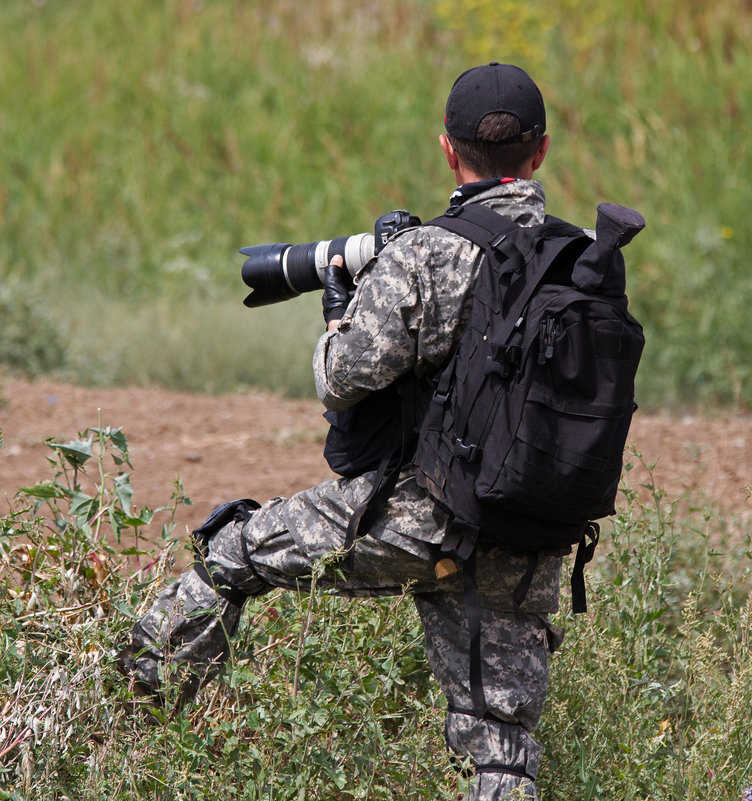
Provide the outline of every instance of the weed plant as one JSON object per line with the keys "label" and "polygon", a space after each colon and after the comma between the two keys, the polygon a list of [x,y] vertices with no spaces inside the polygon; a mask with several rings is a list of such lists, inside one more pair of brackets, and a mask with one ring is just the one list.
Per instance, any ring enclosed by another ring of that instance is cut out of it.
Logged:
{"label": "weed plant", "polygon": [[121,430],[99,426],[66,443],[49,441],[54,478],[18,492],[12,511],[0,521],[0,799],[153,799],[454,798],[460,781],[442,747],[441,698],[426,666],[420,625],[408,597],[353,603],[313,591],[267,595],[244,620],[222,681],[202,691],[195,706],[180,712],[174,707],[175,688],[167,686],[165,709],[154,709],[135,698],[114,667],[114,653],[126,640],[135,617],[145,610],[167,578],[178,544],[172,536],[175,505],[187,502],[178,484],[169,503],[156,510],[136,507],[133,502],[127,441]]}
{"label": "weed plant", "polygon": [[[647,345],[638,381],[642,407],[725,404],[745,408],[752,394],[748,316],[752,285],[746,265],[752,233],[743,222],[750,200],[752,165],[744,134],[752,109],[748,84],[752,11],[740,0],[725,2],[539,2],[526,4],[465,0],[459,3],[384,0],[376,15],[366,0],[299,3],[288,0],[218,3],[184,0],[81,3],[50,0],[8,0],[0,5],[0,75],[5,89],[0,134],[4,157],[0,166],[0,276],[20,308],[29,296],[38,298],[30,323],[28,368],[35,368],[42,327],[59,346],[58,374],[87,383],[153,383],[212,390],[272,382],[294,394],[311,393],[310,354],[320,327],[319,299],[311,295],[270,310],[244,310],[238,247],[267,242],[304,242],[370,230],[379,213],[402,206],[427,219],[442,211],[453,186],[435,139],[442,129],[443,100],[454,77],[469,65],[494,57],[527,66],[544,88],[553,143],[542,172],[551,212],[590,227],[597,201],[609,200],[639,207],[649,225],[627,250],[632,309],[646,327]],[[17,363],[19,353],[1,350],[0,359]],[[112,358],[130,351],[149,358]]]}
{"label": "weed plant", "polygon": [[576,620],[563,616],[568,633],[562,653],[553,661],[550,702],[539,734],[546,747],[548,766],[541,779],[542,797],[548,800],[626,798],[656,801],[675,799],[741,798],[743,789],[752,785],[752,734],[748,721],[752,692],[752,651],[749,640],[751,612],[749,545],[728,543],[725,554],[710,548],[706,532],[690,519],[675,520],[672,504],[650,480],[642,487],[621,486],[625,502],[609,528],[607,541],[588,581],[589,613]]}
{"label": "weed plant", "polygon": [[[391,599],[345,600],[314,590],[272,593],[247,610],[222,677],[203,690],[193,706],[177,711],[168,685],[166,707],[157,710],[133,695],[114,667],[114,655],[134,622],[170,576],[170,565],[180,545],[172,535],[174,509],[187,501],[178,483],[169,502],[155,510],[136,507],[130,484],[130,462],[124,433],[100,424],[69,442],[49,442],[53,479],[21,490],[0,525],[0,798],[11,799],[283,799],[456,799],[465,784],[451,766],[442,744],[443,699],[427,668],[419,622],[407,595]],[[589,613],[572,618],[566,598],[557,620],[568,628],[564,645],[553,660],[550,698],[539,734],[545,749],[539,784],[542,799],[633,799],[637,801],[736,799],[752,784],[752,737],[747,720],[752,703],[752,659],[749,636],[752,620],[748,553],[730,543],[724,556],[710,549],[695,523],[674,520],[673,505],[653,484],[631,488],[626,471],[622,503],[595,562],[587,569]]]}

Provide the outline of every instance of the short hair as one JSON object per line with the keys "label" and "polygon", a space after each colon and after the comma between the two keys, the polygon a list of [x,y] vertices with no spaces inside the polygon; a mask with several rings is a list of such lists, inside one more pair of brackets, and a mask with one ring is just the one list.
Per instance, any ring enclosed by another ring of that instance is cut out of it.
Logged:
{"label": "short hair", "polygon": [[540,146],[541,136],[522,142],[503,144],[504,140],[520,135],[520,123],[516,116],[503,112],[495,112],[485,116],[479,124],[475,140],[460,139],[448,135],[449,142],[463,163],[481,178],[504,177],[515,177],[523,165],[531,159]]}

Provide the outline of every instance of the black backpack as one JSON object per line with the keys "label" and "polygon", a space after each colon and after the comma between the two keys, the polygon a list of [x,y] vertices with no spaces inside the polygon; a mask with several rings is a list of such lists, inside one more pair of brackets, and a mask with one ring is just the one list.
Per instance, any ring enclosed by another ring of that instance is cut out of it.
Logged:
{"label": "black backpack", "polygon": [[479,537],[512,549],[532,552],[565,550],[598,531],[588,522],[612,514],[622,468],[623,451],[634,408],[634,379],[644,344],[641,326],[627,311],[624,262],[620,250],[644,225],[644,218],[633,210],[611,204],[599,205],[595,241],[581,229],[550,216],[534,227],[520,227],[483,205],[472,203],[454,207],[431,223],[462,235],[486,251],[474,289],[471,316],[454,355],[441,374],[419,436],[416,457],[418,481],[453,518],[444,549],[466,559]]}
{"label": "black backpack", "polygon": [[403,377],[386,400],[379,396],[333,427],[327,440],[330,465],[344,476],[365,469],[377,469],[371,493],[353,513],[343,545],[352,565],[352,544],[366,534],[394,489],[400,468],[413,454],[418,482],[451,517],[442,546],[444,553],[462,562],[470,639],[470,686],[474,714],[482,718],[486,708],[481,676],[479,600],[474,567],[478,539],[528,554],[528,568],[512,595],[516,608],[521,606],[531,584],[540,552],[567,554],[578,543],[572,579],[573,611],[586,611],[583,565],[592,557],[600,529],[593,520],[612,514],[622,468],[623,451],[634,408],[634,378],[644,344],[641,326],[627,311],[624,262],[620,251],[646,224],[638,212],[611,204],[599,204],[595,241],[582,229],[547,215],[543,224],[523,228],[477,202],[454,207],[428,223],[454,232],[476,243],[485,253],[474,288],[471,317],[448,364],[428,389],[412,374]]}

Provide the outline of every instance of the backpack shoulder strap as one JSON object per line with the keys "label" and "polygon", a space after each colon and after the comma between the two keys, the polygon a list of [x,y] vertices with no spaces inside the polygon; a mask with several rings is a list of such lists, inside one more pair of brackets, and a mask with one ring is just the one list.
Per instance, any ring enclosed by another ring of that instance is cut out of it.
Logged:
{"label": "backpack shoulder strap", "polygon": [[499,341],[505,340],[511,333],[515,323],[551,266],[566,247],[576,240],[591,241],[581,228],[547,214],[543,223],[532,226],[521,226],[480,203],[468,203],[450,207],[443,215],[425,223],[452,231],[468,239],[485,250],[488,262],[497,262],[503,273],[518,272],[520,278],[512,283],[505,294],[504,301],[507,323],[504,329],[499,331]]}
{"label": "backpack shoulder strap", "polygon": [[508,233],[521,228],[516,223],[480,203],[470,203],[448,207],[444,214],[424,224],[435,225],[458,234],[468,239],[484,249],[488,248],[497,237],[503,239]]}
{"label": "backpack shoulder strap", "polygon": [[451,206],[440,216],[428,221],[423,225],[434,225],[457,233],[472,241],[479,246],[485,248],[492,244],[495,237],[503,237],[514,231],[519,231],[523,237],[528,234],[530,238],[545,236],[572,239],[588,236],[583,229],[552,215],[546,215],[542,224],[531,226],[522,226],[481,203],[475,202]]}

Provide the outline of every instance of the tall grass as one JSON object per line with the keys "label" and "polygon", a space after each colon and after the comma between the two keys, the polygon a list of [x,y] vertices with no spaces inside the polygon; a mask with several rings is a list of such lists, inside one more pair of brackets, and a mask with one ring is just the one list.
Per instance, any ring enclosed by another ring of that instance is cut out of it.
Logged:
{"label": "tall grass", "polygon": [[[318,328],[318,298],[304,297],[272,311],[243,311],[237,247],[271,241],[302,242],[371,229],[376,215],[403,206],[427,219],[443,209],[452,184],[435,140],[442,127],[443,101],[454,77],[468,65],[490,58],[517,61],[531,70],[547,96],[553,147],[541,172],[552,212],[590,226],[596,202],[606,199],[637,206],[646,216],[649,228],[629,247],[629,291],[649,339],[638,384],[643,405],[747,405],[752,393],[746,313],[752,289],[746,263],[751,234],[745,220],[752,169],[744,135],[752,110],[747,84],[752,13],[742,0],[602,4],[540,1],[524,5],[471,0],[452,5],[416,0],[367,3],[238,0],[222,3],[170,0],[163,3],[6,0],[0,8],[2,107],[0,114],[0,272],[19,302],[3,306],[39,350],[40,328],[50,327],[64,347],[64,358],[52,359],[68,377],[89,382],[129,381],[215,389],[269,381],[268,363],[286,364],[276,384],[296,394],[310,392],[310,354]],[[112,349],[147,349],[155,368],[145,372],[135,358],[115,370],[100,369]],[[168,305],[171,331],[183,344],[178,367],[169,337],[150,327]],[[206,319],[238,314],[237,334],[228,338],[225,326],[198,325],[194,313],[200,304]],[[269,328],[296,346],[279,355]],[[42,298],[31,310],[21,302],[28,293]],[[30,356],[28,369],[47,369]]]}
{"label": "tall grass", "polygon": [[[297,394],[310,392],[310,353],[321,326],[318,298],[312,295],[252,313],[243,308],[237,247],[267,241],[304,241],[367,230],[380,212],[402,206],[427,218],[442,210],[451,187],[437,147],[447,89],[462,68],[492,57],[528,65],[546,93],[553,146],[542,171],[552,213],[591,225],[597,200],[634,204],[649,224],[628,250],[630,298],[649,338],[638,382],[642,406],[727,404],[747,409],[752,393],[748,315],[752,286],[747,266],[751,164],[745,134],[750,115],[750,8],[743,2],[627,3],[600,4],[469,0],[451,8],[424,0],[365,2],[265,2],[7,0],[0,5],[2,107],[0,111],[0,360],[14,368],[100,383],[155,383],[216,392],[254,383]],[[22,491],[0,524],[0,799],[455,798],[464,787],[441,747],[442,701],[425,667],[419,625],[407,598],[349,603],[325,594],[271,595],[246,618],[225,673],[190,709],[148,715],[114,672],[113,655],[131,624],[167,578],[178,543],[172,536],[173,509],[184,500],[180,486],[160,510],[139,509],[130,491],[126,437],[100,424],[69,443],[51,443],[53,479]],[[737,799],[752,783],[749,543],[727,535],[734,522],[693,511],[678,520],[671,500],[649,482],[647,489],[626,485],[607,545],[588,570],[590,612],[576,619],[561,611],[568,639],[553,661],[551,700],[539,735],[546,749],[539,787],[545,799]]]}
{"label": "tall grass", "polygon": [[[179,712],[168,685],[165,708],[154,709],[133,694],[113,667],[116,650],[167,578],[179,545],[172,533],[175,506],[186,501],[179,484],[162,508],[139,508],[130,487],[130,464],[125,434],[100,423],[71,441],[50,443],[53,478],[23,490],[0,523],[0,796],[9,800],[192,799],[401,799],[456,799],[467,783],[453,769],[442,744],[443,699],[427,669],[420,625],[409,598],[348,601],[312,591],[273,593],[248,608],[223,675],[200,693],[195,704]],[[556,620],[568,629],[563,647],[553,658],[550,699],[538,735],[545,748],[538,789],[547,801],[626,799],[637,801],[737,799],[752,785],[752,655],[749,635],[752,617],[748,544],[728,540],[725,555],[709,550],[706,536],[715,526],[709,515],[675,520],[672,501],[649,481],[642,488],[623,484],[623,498],[608,541],[587,571],[589,612],[574,619],[568,598]]]}

